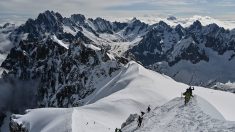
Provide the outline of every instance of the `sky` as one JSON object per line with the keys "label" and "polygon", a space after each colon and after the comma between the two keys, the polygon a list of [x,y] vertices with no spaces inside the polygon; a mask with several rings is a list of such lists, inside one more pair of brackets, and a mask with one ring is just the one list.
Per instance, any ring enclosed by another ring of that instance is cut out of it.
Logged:
{"label": "sky", "polygon": [[69,16],[72,14],[83,14],[89,17],[98,17],[96,16],[105,17],[130,17],[153,16],[161,16],[166,17],[170,15],[173,15],[177,17],[191,17],[195,15],[208,16],[222,20],[230,20],[235,21],[235,0],[0,0],[0,20],[9,20],[13,18],[17,20],[26,19],[30,17],[33,18],[37,17],[38,14],[47,10],[52,10],[60,13],[64,16]]}

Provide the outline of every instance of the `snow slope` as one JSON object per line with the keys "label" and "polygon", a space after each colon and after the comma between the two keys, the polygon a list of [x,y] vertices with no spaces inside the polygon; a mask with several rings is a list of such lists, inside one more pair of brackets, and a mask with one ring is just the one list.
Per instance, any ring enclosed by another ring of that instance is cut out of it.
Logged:
{"label": "snow slope", "polygon": [[[123,128],[123,132],[130,132],[134,131],[139,132],[174,132],[186,132],[191,131],[189,132],[210,131],[216,131],[220,132],[225,131],[229,131],[231,132],[235,130],[235,122],[231,122],[223,120],[223,118],[221,119],[222,118],[217,119],[213,117],[214,116],[220,115],[220,113],[213,108],[214,107],[209,105],[211,104],[204,104],[208,102],[206,101],[199,97],[195,96],[194,97],[185,107],[183,100],[182,102],[182,98],[175,98],[167,103],[160,107],[158,107],[151,112],[144,115],[143,118],[143,122],[141,126],[142,127],[137,127],[137,119],[136,119],[128,125]],[[213,116],[207,115],[204,111],[204,109],[213,113],[212,115]]]}
{"label": "snow slope", "polygon": [[63,40],[60,40],[54,35],[53,34],[52,39],[53,41],[59,44],[64,47],[64,48],[69,49],[69,44],[65,44],[65,43],[61,41]]}
{"label": "snow slope", "polygon": [[[116,78],[111,79],[109,82],[92,95],[94,97],[87,99],[87,105],[71,109],[54,109],[50,108],[42,109],[35,109],[22,116],[17,116],[14,121],[22,124],[31,131],[36,132],[40,131],[43,132],[51,131],[62,132],[66,129],[66,131],[81,132],[113,132],[115,128],[120,128],[122,123],[126,120],[129,115],[133,113],[139,113],[141,109],[144,112],[149,104],[153,108],[161,106],[173,99],[181,96],[181,94],[188,86],[182,83],[179,83],[168,77],[144,68],[140,65],[134,62],[130,62],[126,67],[122,69]],[[231,100],[235,100],[235,95],[231,93],[213,90],[200,87],[195,87],[194,93],[207,101],[199,101],[203,112],[206,113],[214,118],[222,120],[225,118],[226,120],[235,121],[235,113],[234,115],[235,107]],[[202,106],[207,106],[207,103],[213,105],[208,109]],[[183,99],[177,98],[178,103],[183,103]]]}
{"label": "snow slope", "polygon": [[55,131],[62,132],[71,132],[71,124],[72,122],[71,118],[73,109],[69,108],[65,109],[61,108],[52,109],[54,108],[42,108],[44,109],[39,109],[29,110],[26,112],[28,113],[23,116],[19,115],[12,115],[12,119],[13,117],[19,124],[21,123],[31,132],[57,132]]}

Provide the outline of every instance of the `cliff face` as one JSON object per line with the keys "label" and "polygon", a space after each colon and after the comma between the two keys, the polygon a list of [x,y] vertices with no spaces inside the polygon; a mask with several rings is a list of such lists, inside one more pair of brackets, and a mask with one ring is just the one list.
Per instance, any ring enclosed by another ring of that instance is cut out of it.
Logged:
{"label": "cliff face", "polygon": [[37,98],[39,107],[69,107],[82,105],[82,102],[78,101],[82,99],[93,92],[96,88],[95,84],[111,74],[123,65],[117,61],[119,58],[112,60],[109,57],[107,51],[96,49],[89,48],[89,46],[79,42],[77,43],[72,43],[68,49],[55,42],[49,37],[45,42],[33,42],[21,41],[18,46],[12,49],[6,60],[2,63],[2,67],[3,67],[9,71],[5,76],[5,78],[12,78],[10,77],[18,78],[22,80],[39,79],[40,81],[37,91]]}

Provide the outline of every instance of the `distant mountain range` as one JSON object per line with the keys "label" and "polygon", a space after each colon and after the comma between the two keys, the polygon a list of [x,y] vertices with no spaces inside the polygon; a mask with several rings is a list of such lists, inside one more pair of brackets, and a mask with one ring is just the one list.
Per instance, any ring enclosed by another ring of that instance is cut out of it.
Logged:
{"label": "distant mountain range", "polygon": [[[203,26],[199,20],[194,21],[191,26],[184,26],[180,25],[172,26],[163,21],[153,24],[147,24],[135,18],[126,22],[113,22],[100,18],[92,19],[80,14],[75,14],[67,18],[56,12],[50,11],[45,11],[44,13],[40,13],[36,19],[28,19],[26,23],[18,27],[14,25],[8,24],[1,27],[1,36],[6,35],[1,43],[7,42],[13,47],[0,54],[7,55],[1,65],[2,75],[4,79],[16,78],[22,80],[39,80],[39,85],[37,91],[38,106],[43,107],[53,106],[54,107],[68,107],[72,106],[83,105],[82,99],[89,95],[97,88],[96,83],[104,80],[114,73],[130,60],[135,60],[148,68],[170,76],[178,81],[193,85],[213,86],[218,82],[225,83],[229,81],[235,81],[235,29],[231,30],[220,27],[216,24],[211,24]],[[177,18],[172,16],[167,19],[167,22],[171,21],[176,23]],[[212,18],[207,18],[208,21]]]}
{"label": "distant mountain range", "polygon": [[[234,93],[233,83],[235,80],[235,30],[233,25],[226,22],[219,21],[209,17],[202,17],[196,16],[191,19],[180,19],[173,16],[164,19],[148,22],[140,20],[136,18],[126,21],[109,21],[102,18],[87,18],[83,15],[79,14],[74,14],[69,17],[64,17],[57,12],[48,11],[39,14],[36,19],[28,19],[24,24],[17,26],[13,24],[7,23],[0,27],[0,82],[1,84],[0,89],[6,91],[1,94],[0,99],[11,104],[18,107],[11,107],[0,104],[0,112],[4,112],[8,111],[16,113],[23,113],[24,109],[43,107],[75,107],[93,103],[100,99],[120,90],[125,88],[133,74],[140,69],[133,67],[130,70],[130,75],[121,76],[126,68],[126,64],[130,61],[135,61],[147,68],[159,73],[168,75],[177,81],[192,85],[205,86],[211,88],[230,92]],[[114,82],[118,83],[122,78],[127,79],[116,89],[110,92],[109,88],[117,85]],[[12,129],[18,129],[18,126],[11,125]],[[23,89],[15,91],[16,86]],[[135,67],[142,67],[134,62]],[[20,98],[26,96],[31,99]],[[3,119],[0,118],[0,126]],[[29,91],[28,87],[34,89]],[[139,74],[138,78],[143,77]],[[145,71],[141,74],[145,75]]]}

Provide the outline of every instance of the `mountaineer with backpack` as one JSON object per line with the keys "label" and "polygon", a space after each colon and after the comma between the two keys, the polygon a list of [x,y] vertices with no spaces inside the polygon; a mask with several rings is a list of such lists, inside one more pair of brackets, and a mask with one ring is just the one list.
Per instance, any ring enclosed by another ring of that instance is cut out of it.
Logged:
{"label": "mountaineer with backpack", "polygon": [[139,116],[137,122],[138,120],[138,127],[140,127],[142,123],[143,117],[141,116]]}
{"label": "mountaineer with backpack", "polygon": [[185,96],[185,106],[190,100],[192,96],[193,98],[192,92],[194,89],[195,88],[190,86],[188,89],[185,90],[187,91],[182,94]]}

